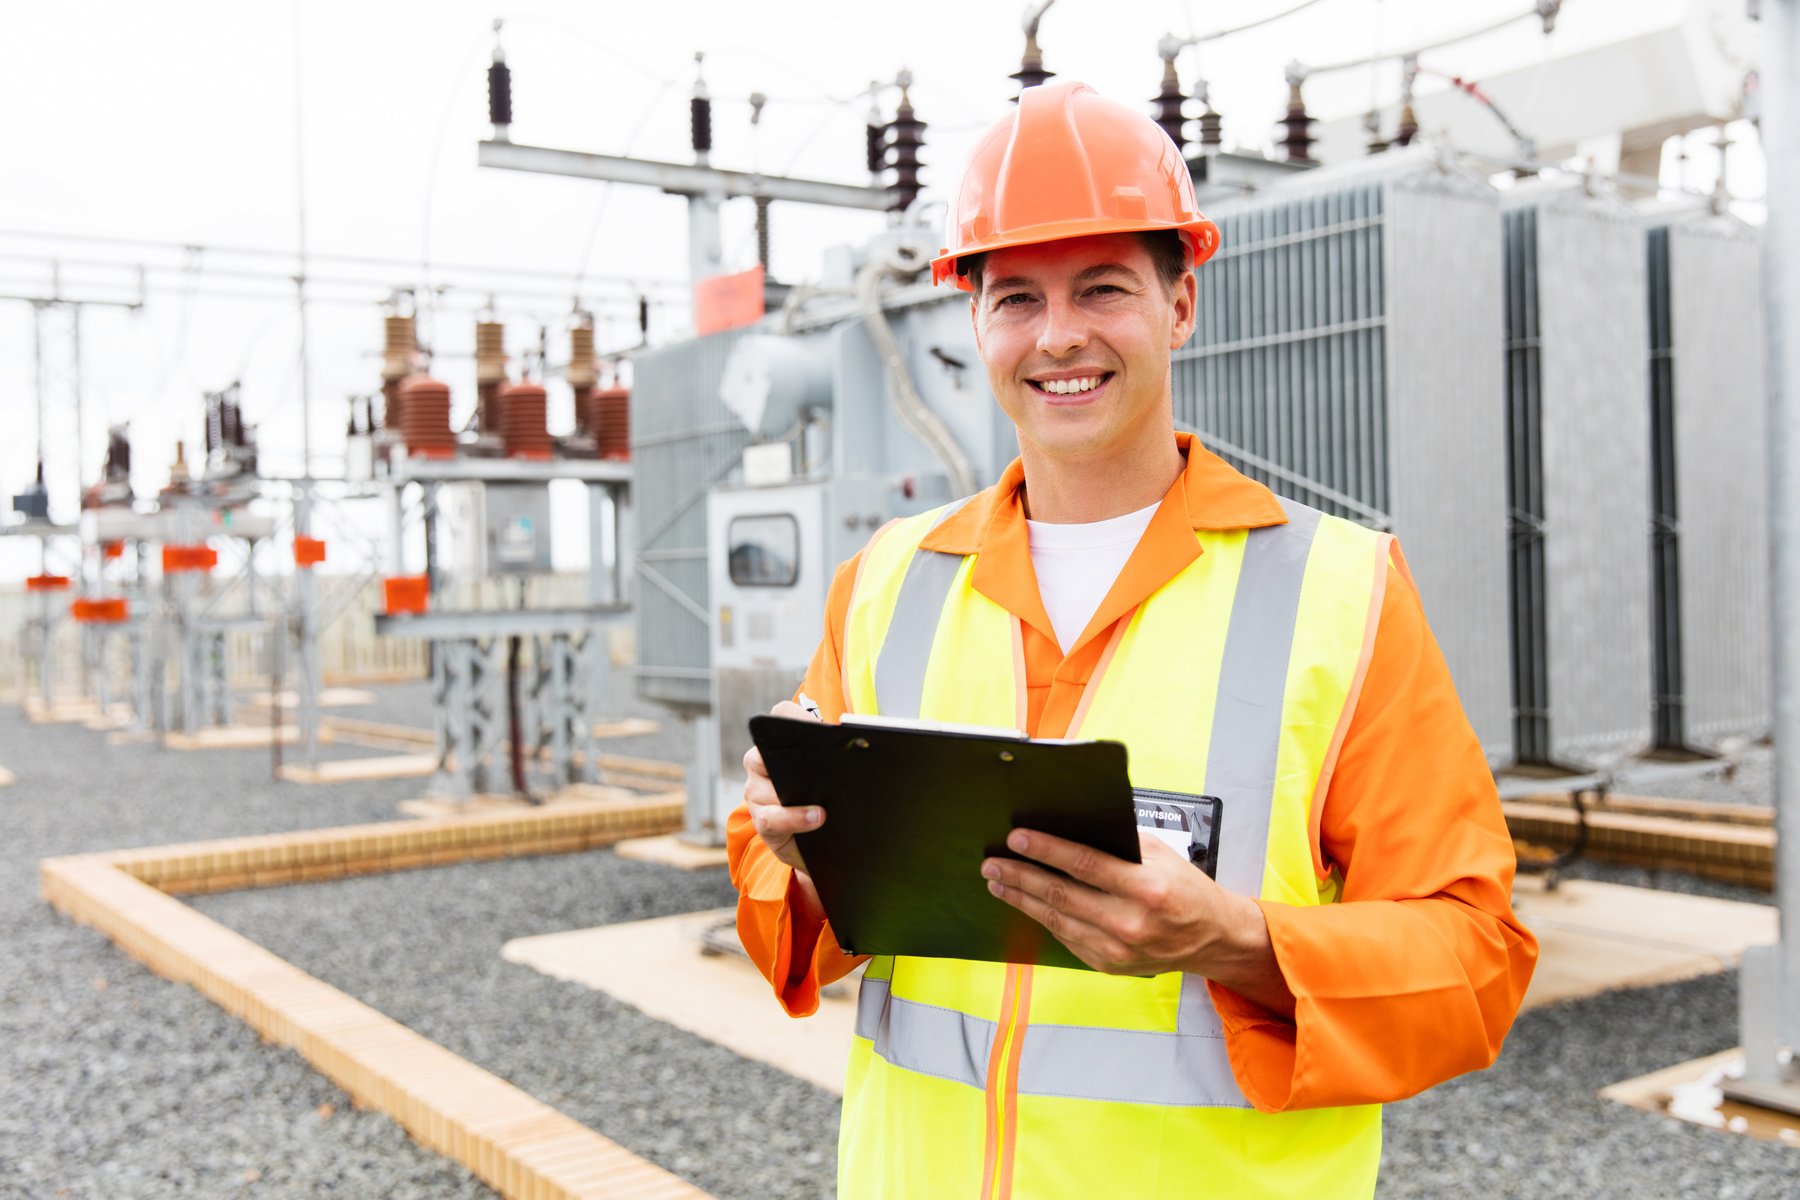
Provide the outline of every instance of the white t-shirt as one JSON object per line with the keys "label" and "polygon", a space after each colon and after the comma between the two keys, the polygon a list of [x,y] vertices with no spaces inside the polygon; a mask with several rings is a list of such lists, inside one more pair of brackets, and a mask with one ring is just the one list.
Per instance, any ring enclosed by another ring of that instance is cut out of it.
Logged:
{"label": "white t-shirt", "polygon": [[1081,524],[1052,524],[1031,520],[1027,521],[1030,553],[1041,597],[1060,647],[1066,653],[1086,627],[1119,574],[1161,502],[1116,518]]}

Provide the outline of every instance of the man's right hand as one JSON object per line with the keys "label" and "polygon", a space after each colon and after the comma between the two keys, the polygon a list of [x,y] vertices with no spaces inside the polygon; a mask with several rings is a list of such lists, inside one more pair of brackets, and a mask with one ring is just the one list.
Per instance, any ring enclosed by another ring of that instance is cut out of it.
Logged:
{"label": "man's right hand", "polygon": [[[806,868],[794,840],[795,834],[817,829],[824,823],[825,812],[819,807],[786,808],[780,802],[759,749],[752,745],[742,760],[746,775],[745,799],[753,827],[769,849],[779,859],[804,875]],[[774,707],[771,714],[782,717],[818,719],[794,702],[781,702]]]}

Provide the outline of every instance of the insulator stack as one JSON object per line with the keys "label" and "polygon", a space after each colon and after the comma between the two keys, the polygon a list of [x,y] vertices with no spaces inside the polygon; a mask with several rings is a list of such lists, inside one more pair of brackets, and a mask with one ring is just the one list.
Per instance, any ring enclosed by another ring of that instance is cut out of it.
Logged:
{"label": "insulator stack", "polygon": [[497,398],[500,389],[507,379],[503,324],[490,321],[478,321],[476,325],[476,377],[478,393],[478,429],[483,433],[497,433],[500,429],[500,416]]}
{"label": "insulator stack", "polygon": [[696,95],[690,98],[690,118],[692,147],[696,155],[708,155],[712,148],[712,136],[711,103],[709,98],[703,95]]}
{"label": "insulator stack", "polygon": [[1371,109],[1364,118],[1364,128],[1369,138],[1367,145],[1367,153],[1372,156],[1383,152],[1389,147],[1389,142],[1381,136],[1380,127],[1380,115],[1378,110]]}
{"label": "insulator stack", "polygon": [[1156,112],[1155,121],[1175,144],[1178,149],[1185,147],[1183,105],[1185,98],[1181,90],[1174,56],[1163,58],[1164,67],[1160,91],[1154,99]]}
{"label": "insulator stack", "polygon": [[413,373],[417,357],[416,326],[413,316],[390,315],[385,318],[384,329],[385,341],[381,374],[384,403],[384,425],[397,431],[403,429],[404,402],[401,396],[400,383]]}
{"label": "insulator stack", "polygon": [[640,341],[647,346],[650,308],[647,296],[640,296],[638,302],[638,322],[640,333]]}
{"label": "insulator stack", "polygon": [[497,58],[489,67],[487,76],[489,120],[497,132],[506,131],[512,122],[512,104],[510,70],[503,59]]}
{"label": "insulator stack", "polygon": [[573,393],[575,418],[578,432],[591,432],[588,420],[591,401],[598,379],[598,370],[595,355],[595,331],[593,325],[584,323],[573,326],[570,331],[570,358],[565,377]]}
{"label": "insulator stack", "polygon": [[1419,132],[1420,129],[1409,94],[1403,103],[1400,112],[1398,124],[1392,145],[1403,147],[1410,145]]}
{"label": "insulator stack", "polygon": [[626,462],[631,458],[630,435],[630,390],[624,387],[612,386],[601,390],[591,398],[588,423],[596,442],[599,456],[603,459]]}
{"label": "insulator stack", "polygon": [[766,275],[769,265],[770,241],[770,226],[769,219],[770,199],[765,196],[754,197],[755,212],[755,228],[757,244],[758,261]]}
{"label": "insulator stack", "polygon": [[889,207],[893,211],[903,211],[911,205],[920,192],[919,172],[921,164],[918,152],[923,145],[923,133],[927,124],[916,118],[907,89],[903,85],[894,120],[890,125],[893,135],[890,145],[892,153],[891,162],[896,172],[894,187],[896,199]]}
{"label": "insulator stack", "polygon": [[1212,153],[1222,149],[1222,115],[1215,110],[1210,101],[1210,85],[1204,80],[1198,80],[1193,98],[1203,105],[1203,110],[1197,121],[1200,133],[1199,144],[1203,152]]}
{"label": "insulator stack", "polygon": [[1310,133],[1310,126],[1314,120],[1307,114],[1301,90],[1301,83],[1297,80],[1291,80],[1287,112],[1280,124],[1287,130],[1283,142],[1288,162],[1311,163],[1309,148],[1316,140]]}
{"label": "insulator stack", "polygon": [[1409,146],[1419,132],[1419,127],[1413,107],[1414,87],[1419,65],[1415,56],[1408,56],[1403,63],[1401,106],[1397,128],[1392,144],[1401,147]]}
{"label": "insulator stack", "polygon": [[866,163],[870,175],[878,176],[884,168],[886,126],[875,119],[866,124]]}
{"label": "insulator stack", "polygon": [[506,457],[547,459],[553,456],[554,442],[547,430],[547,392],[543,386],[528,381],[504,386],[499,389],[500,428]]}
{"label": "insulator stack", "polygon": [[[1021,91],[1029,87],[1039,86],[1057,74],[1044,68],[1041,48],[1037,40],[1036,29],[1027,32],[1025,47],[1019,70],[1008,77],[1019,83]],[[1013,102],[1017,102],[1016,95]]]}
{"label": "insulator stack", "polygon": [[456,439],[450,423],[451,394],[449,386],[425,374],[415,374],[400,382],[396,390],[402,413],[397,424],[390,418],[390,428],[398,428],[410,454],[430,458],[450,458],[456,455]]}

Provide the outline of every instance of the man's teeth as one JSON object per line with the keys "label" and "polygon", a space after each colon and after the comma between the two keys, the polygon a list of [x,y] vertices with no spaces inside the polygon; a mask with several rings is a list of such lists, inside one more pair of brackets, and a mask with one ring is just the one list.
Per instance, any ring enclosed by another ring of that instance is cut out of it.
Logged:
{"label": "man's teeth", "polygon": [[1062,380],[1043,380],[1038,385],[1046,392],[1065,395],[1088,391],[1100,387],[1101,376]]}

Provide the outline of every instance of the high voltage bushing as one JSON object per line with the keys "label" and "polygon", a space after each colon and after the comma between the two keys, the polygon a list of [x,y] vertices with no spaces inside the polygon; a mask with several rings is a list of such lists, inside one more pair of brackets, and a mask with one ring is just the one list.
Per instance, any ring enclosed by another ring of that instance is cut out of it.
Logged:
{"label": "high voltage bushing", "polygon": [[404,428],[403,416],[405,403],[399,383],[412,374],[417,360],[416,328],[414,317],[410,315],[389,315],[384,320],[384,350],[381,374],[384,403],[384,425],[397,431]]}
{"label": "high voltage bushing", "polygon": [[1163,75],[1159,92],[1153,101],[1156,109],[1155,120],[1179,150],[1185,146],[1183,109],[1184,97],[1180,87],[1174,56],[1170,55],[1163,58]]}
{"label": "high voltage bushing", "polygon": [[506,357],[504,345],[504,324],[491,321],[478,321],[476,325],[476,376],[478,392],[478,427],[482,433],[497,433],[500,429],[500,415],[497,397],[500,386],[506,382]]}
{"label": "high voltage bushing", "polygon": [[1200,133],[1199,144],[1204,151],[1214,151],[1222,148],[1222,116],[1213,107],[1210,100],[1210,85],[1204,80],[1197,81],[1195,97],[1205,106],[1198,120]]}
{"label": "high voltage bushing", "polygon": [[[1019,70],[1008,76],[1019,83],[1021,91],[1028,87],[1040,86],[1050,78],[1055,77],[1056,72],[1045,69],[1035,25],[1026,32],[1026,42]],[[1016,95],[1013,102],[1017,102]]]}
{"label": "high voltage bushing", "polygon": [[497,137],[504,138],[508,128],[512,122],[512,105],[510,71],[505,61],[504,51],[498,39],[503,22],[496,19],[493,26],[496,40],[487,76],[489,120]]}
{"label": "high voltage bushing", "polygon": [[696,154],[710,153],[712,146],[711,103],[709,97],[697,95],[690,99],[690,112],[691,134],[693,149]]}
{"label": "high voltage bushing", "polygon": [[1310,126],[1314,120],[1307,114],[1301,90],[1303,76],[1290,69],[1289,78],[1290,91],[1286,113],[1280,124],[1287,130],[1282,142],[1289,162],[1312,163],[1309,152],[1310,145],[1316,140],[1310,133]]}
{"label": "high voltage bushing", "polygon": [[886,126],[873,118],[866,126],[866,163],[870,175],[879,175],[884,166]]}
{"label": "high voltage bushing", "polygon": [[638,300],[638,323],[641,340],[647,344],[647,338],[649,322],[649,302],[647,296],[640,296]]}
{"label": "high voltage bushing", "polygon": [[910,79],[907,72],[902,72],[901,90],[894,121],[889,126],[893,135],[890,143],[891,163],[896,173],[894,187],[895,201],[888,206],[890,211],[904,211],[916,199],[921,189],[919,174],[921,163],[918,152],[924,144],[923,135],[927,123],[918,119],[911,104],[908,89]]}
{"label": "high voltage bushing", "polygon": [[755,210],[755,226],[757,245],[758,261],[766,275],[769,265],[770,237],[769,215],[770,201],[767,196],[756,196],[754,200]]}
{"label": "high voltage bushing", "polygon": [[497,129],[506,129],[512,122],[512,104],[510,70],[503,60],[497,59],[489,67],[487,75],[489,121]]}
{"label": "high voltage bushing", "polygon": [[572,388],[592,387],[597,383],[598,375],[595,353],[595,331],[592,324],[582,323],[573,326],[570,330],[570,360],[564,376]]}

